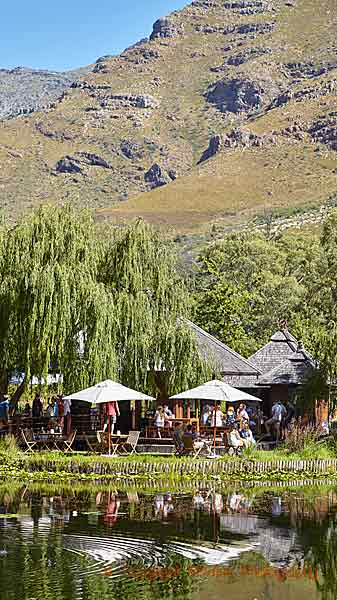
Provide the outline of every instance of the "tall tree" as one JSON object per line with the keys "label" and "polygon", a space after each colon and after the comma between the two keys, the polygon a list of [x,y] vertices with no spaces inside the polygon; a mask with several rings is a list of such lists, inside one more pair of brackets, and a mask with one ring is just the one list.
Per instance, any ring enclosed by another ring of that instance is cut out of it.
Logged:
{"label": "tall tree", "polygon": [[152,383],[151,378],[155,370],[165,370],[169,375],[170,392],[201,382],[204,377],[210,376],[210,371],[200,356],[195,340],[186,322],[191,312],[191,301],[185,284],[177,272],[177,257],[172,243],[164,240],[158,232],[140,219],[123,228],[116,229],[107,245],[103,259],[101,273],[102,280],[113,297],[113,302],[116,312],[117,332],[116,336],[120,375],[123,382],[150,391]]}
{"label": "tall tree", "polygon": [[83,385],[116,374],[114,328],[113,297],[98,280],[97,272],[102,250],[96,239],[94,223],[89,213],[76,214],[70,206],[59,208],[52,206],[44,206],[23,217],[17,225],[6,233],[0,265],[2,277],[0,299],[1,321],[1,356],[3,373],[16,368],[25,372],[27,382],[32,375],[46,377],[51,365],[63,374],[68,389],[75,385]]}

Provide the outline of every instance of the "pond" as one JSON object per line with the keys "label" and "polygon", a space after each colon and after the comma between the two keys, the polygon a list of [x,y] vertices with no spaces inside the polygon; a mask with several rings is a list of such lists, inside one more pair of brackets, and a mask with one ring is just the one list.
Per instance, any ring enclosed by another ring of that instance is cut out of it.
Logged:
{"label": "pond", "polygon": [[67,489],[32,486],[5,487],[0,485],[0,600],[170,600],[218,600],[228,598],[232,600],[333,599],[337,598],[337,489],[321,487],[288,491],[246,488],[238,486],[232,489],[200,488],[185,494],[164,487],[160,492],[97,485],[89,487],[74,486]]}

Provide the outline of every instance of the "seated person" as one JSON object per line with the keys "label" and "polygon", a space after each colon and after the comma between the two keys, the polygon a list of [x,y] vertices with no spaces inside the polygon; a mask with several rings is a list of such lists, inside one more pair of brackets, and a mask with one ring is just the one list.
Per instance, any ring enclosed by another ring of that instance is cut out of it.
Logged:
{"label": "seated person", "polygon": [[235,424],[236,418],[235,411],[233,406],[229,406],[227,410],[225,425],[230,427],[231,426]]}
{"label": "seated person", "polygon": [[184,450],[188,450],[199,449],[199,448],[204,446],[204,442],[198,439],[198,437],[199,437],[197,432],[193,430],[193,426],[190,424],[188,424],[186,430],[183,435],[183,442]]}
{"label": "seated person", "polygon": [[165,426],[169,428],[172,428],[172,422],[171,420],[175,417],[173,413],[170,409],[167,404],[164,404],[163,407],[165,417]]}
{"label": "seated person", "polygon": [[232,425],[229,432],[227,436],[228,440],[229,446],[235,449],[242,447],[244,447],[244,442],[240,435],[238,430],[235,425]]}
{"label": "seated person", "polygon": [[184,434],[182,424],[181,422],[177,422],[175,426],[175,428],[173,432],[173,440],[177,451],[179,452],[183,451],[184,448],[183,437]]}
{"label": "seated person", "polygon": [[240,435],[243,440],[245,447],[249,447],[257,444],[254,438],[248,421],[244,421],[242,427],[240,431]]}

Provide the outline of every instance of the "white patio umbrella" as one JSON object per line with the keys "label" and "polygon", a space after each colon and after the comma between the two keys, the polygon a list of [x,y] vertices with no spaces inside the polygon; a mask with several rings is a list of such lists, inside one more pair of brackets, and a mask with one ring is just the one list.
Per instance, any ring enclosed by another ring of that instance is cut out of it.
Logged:
{"label": "white patio umbrella", "polygon": [[[200,400],[206,400],[215,402],[222,401],[231,402],[229,403],[248,401],[261,402],[261,399],[240,390],[220,380],[212,380],[197,387],[178,394],[171,397],[171,399],[182,400],[189,400],[193,399]],[[216,432],[216,414],[215,415],[214,422],[214,446],[215,448]],[[215,414],[216,412],[216,403],[215,405]]]}
{"label": "white patio umbrella", "polygon": [[[71,400],[78,400],[90,403],[91,404],[105,404],[114,401],[118,402],[136,400],[136,401],[143,400],[154,400],[154,398],[143,393],[134,390],[111,380],[106,380],[93,386],[67,396],[64,398]],[[109,455],[111,452],[111,421],[109,416]]]}
{"label": "white patio umbrella", "polygon": [[261,399],[258,398],[240,390],[220,380],[212,380],[199,386],[173,396],[170,398],[181,400],[194,399],[214,401],[226,401],[232,403],[237,402],[250,401],[261,402]]}
{"label": "white patio umbrella", "polygon": [[143,393],[134,390],[111,380],[106,380],[93,386],[67,396],[64,398],[72,400],[80,400],[94,404],[98,404],[107,403],[113,401],[149,400],[154,400],[154,398]]}

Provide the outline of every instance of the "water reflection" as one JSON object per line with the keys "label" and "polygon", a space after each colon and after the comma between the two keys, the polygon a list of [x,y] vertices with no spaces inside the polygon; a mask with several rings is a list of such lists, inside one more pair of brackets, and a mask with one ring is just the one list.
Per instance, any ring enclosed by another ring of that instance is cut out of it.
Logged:
{"label": "water reflection", "polygon": [[236,488],[225,493],[217,489],[198,488],[192,496],[171,492],[146,493],[129,490],[83,488],[63,491],[32,488],[5,489],[0,487],[0,600],[88,600],[120,598],[122,593],[126,600],[136,597],[146,600],[163,599],[219,600],[226,595],[232,599],[255,598],[278,600],[284,597],[330,600],[337,598],[337,496],[335,490],[275,493]]}

